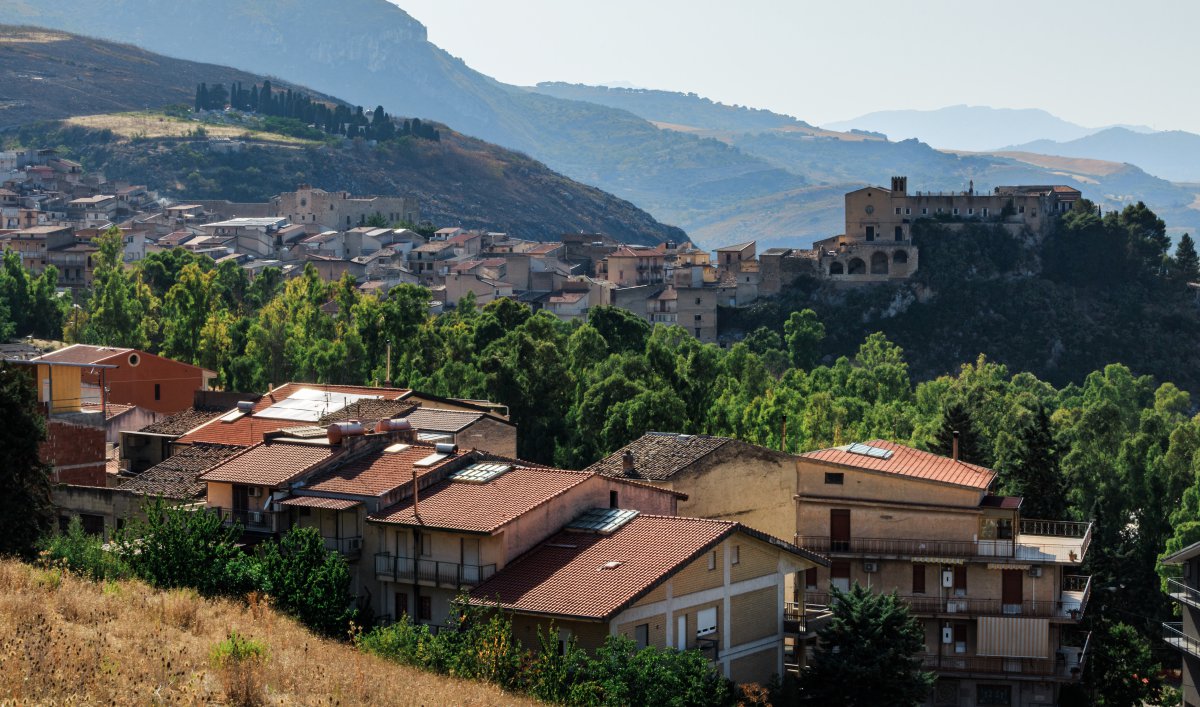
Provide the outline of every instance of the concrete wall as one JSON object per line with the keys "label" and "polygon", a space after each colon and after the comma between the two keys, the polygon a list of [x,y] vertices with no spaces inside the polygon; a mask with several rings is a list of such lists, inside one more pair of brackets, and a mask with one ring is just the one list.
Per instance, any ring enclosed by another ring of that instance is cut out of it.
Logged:
{"label": "concrete wall", "polygon": [[[825,464],[802,458],[797,461],[797,492],[803,496],[811,496],[937,505],[976,510],[985,492],[979,490],[879,472],[873,472]],[[841,484],[825,483],[826,472],[842,473],[845,481]]]}
{"label": "concrete wall", "polygon": [[783,539],[790,539],[796,532],[794,502],[796,471],[795,457],[753,445],[732,441],[698,462],[678,472],[667,482],[672,489],[687,494],[688,499],[679,503],[679,515],[736,521]]}
{"label": "concrete wall", "polygon": [[116,488],[70,485],[58,485],[52,488],[51,498],[61,518],[85,515],[103,518],[104,530],[104,537],[109,538],[112,532],[120,527],[129,519],[144,517],[141,508],[145,498]]}
{"label": "concrete wall", "polygon": [[[108,402],[134,405],[161,413],[172,414],[192,407],[194,392],[206,387],[202,368],[143,352],[135,351],[106,359],[103,363],[117,365],[117,368],[104,371],[104,381],[109,389]],[[100,372],[90,375],[85,372],[83,378],[85,383],[100,384]]]}
{"label": "concrete wall", "polygon": [[517,426],[485,416],[455,435],[455,443],[459,445],[459,449],[477,449],[509,458],[517,458]]}

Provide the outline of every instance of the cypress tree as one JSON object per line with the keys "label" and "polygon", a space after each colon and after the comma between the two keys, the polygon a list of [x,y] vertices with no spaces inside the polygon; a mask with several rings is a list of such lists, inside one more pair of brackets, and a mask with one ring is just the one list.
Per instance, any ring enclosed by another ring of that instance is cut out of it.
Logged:
{"label": "cypress tree", "polygon": [[30,369],[0,363],[0,419],[6,420],[0,431],[3,442],[0,446],[0,555],[32,556],[36,542],[52,529],[56,514],[51,500],[49,468],[40,458],[39,446],[46,436],[44,421],[37,409],[37,400]]}
{"label": "cypress tree", "polygon": [[1176,248],[1175,259],[1175,273],[1178,279],[1185,283],[1200,280],[1200,257],[1197,253],[1194,240],[1186,232],[1180,239]]}
{"label": "cypress tree", "polygon": [[248,109],[251,111],[257,112],[259,107],[259,93],[257,84],[253,84],[250,91],[248,103]]}
{"label": "cypress tree", "polygon": [[198,112],[208,108],[208,93],[206,84],[202,82],[197,88],[196,101],[196,111]]}
{"label": "cypress tree", "polygon": [[1032,418],[1020,431],[1017,453],[1009,468],[1001,472],[1003,486],[1005,493],[1025,498],[1020,511],[1027,517],[1052,519],[1063,517],[1065,493],[1058,462],[1059,456],[1048,412],[1044,406],[1039,406]]}
{"label": "cypress tree", "polygon": [[961,401],[953,401],[946,406],[943,412],[942,423],[931,446],[931,450],[944,456],[952,456],[954,433],[958,432],[958,460],[973,464],[984,465],[986,461],[979,436],[975,429],[970,413],[966,406]]}

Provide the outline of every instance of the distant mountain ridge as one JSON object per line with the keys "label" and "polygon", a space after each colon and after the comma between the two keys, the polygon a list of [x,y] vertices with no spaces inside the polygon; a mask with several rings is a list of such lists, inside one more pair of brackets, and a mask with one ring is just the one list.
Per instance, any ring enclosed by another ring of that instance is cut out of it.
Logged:
{"label": "distant mountain ridge", "polygon": [[[197,82],[259,84],[264,77],[221,66],[171,59],[133,47],[54,31],[0,25],[0,131],[0,143],[10,136],[29,146],[65,146],[91,170],[103,171],[110,179],[128,179],[176,197],[262,201],[301,182],[361,194],[402,194],[416,196],[425,215],[438,224],[511,231],[515,236],[551,241],[570,231],[603,232],[631,243],[653,244],[686,237],[680,229],[664,225],[630,203],[598,189],[572,181],[530,158],[440,126],[441,141],[415,140],[372,148],[339,149],[314,142],[301,147],[251,139],[241,153],[220,154],[205,149],[205,137],[177,137],[203,124],[187,122],[171,137],[106,133],[101,120],[92,128],[29,123],[100,113],[112,113],[176,103],[192,103]],[[149,133],[173,119],[167,116],[146,116]],[[272,80],[277,89],[286,88],[337,101],[295,85]]]}
{"label": "distant mountain ridge", "polygon": [[1182,131],[1166,131],[1147,134],[1120,127],[1113,127],[1071,141],[1061,142],[1045,139],[1012,146],[1003,149],[1069,157],[1083,157],[1135,164],[1153,174],[1174,181],[1200,183],[1200,135]]}

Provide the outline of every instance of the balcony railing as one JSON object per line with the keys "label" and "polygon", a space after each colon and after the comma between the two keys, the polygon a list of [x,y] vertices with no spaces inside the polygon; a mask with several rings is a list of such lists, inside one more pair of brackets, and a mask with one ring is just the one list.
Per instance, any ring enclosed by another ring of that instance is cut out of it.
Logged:
{"label": "balcony railing", "polygon": [[1061,537],[1068,538],[1083,538],[1090,534],[1091,523],[1085,522],[1026,519],[1020,519],[1020,534]]}
{"label": "balcony railing", "polygon": [[1036,563],[1081,563],[1090,538],[1090,534],[1074,542],[1056,542],[1042,542],[1029,538],[986,540],[958,540],[856,537],[835,540],[826,535],[795,535],[796,545],[819,552],[851,554],[879,557],[942,557],[987,559],[1000,558]]}
{"label": "balcony railing", "polygon": [[473,587],[491,577],[496,571],[496,564],[482,565],[466,564],[411,558],[384,553],[376,553],[375,558],[377,578],[395,582],[422,583],[451,588]]}
{"label": "balcony railing", "polygon": [[[935,595],[910,595],[898,595],[910,608],[913,613],[920,615],[943,615],[956,614],[966,616],[1005,616],[1043,618],[1053,618],[1077,621],[1081,619],[1085,610],[1086,598],[1081,602],[1068,598],[1057,600],[1027,600],[1015,603],[1007,603],[995,598],[975,598],[964,596],[939,597]],[[831,601],[828,593],[808,591],[805,596],[809,601],[818,603]]]}
{"label": "balcony railing", "polygon": [[209,506],[206,510],[219,514],[226,524],[239,523],[244,530],[258,532],[275,532],[279,530],[277,520],[279,514],[271,511],[244,509],[235,509],[213,506]]}
{"label": "balcony railing", "polygon": [[1200,590],[1195,589],[1176,579],[1168,579],[1168,593],[1174,600],[1200,608]]}
{"label": "balcony railing", "polygon": [[1027,677],[1056,678],[1068,680],[1078,680],[1082,677],[1083,661],[1073,665],[1062,659],[1041,659],[948,655],[939,656],[935,654],[927,654],[923,656],[923,667],[940,673],[1000,675],[1015,677]]}
{"label": "balcony railing", "polygon": [[[805,603],[791,602],[785,602],[784,615],[786,633],[808,633],[820,630],[828,621],[832,615],[827,598],[824,604],[814,599]],[[806,598],[821,596],[807,593]]]}
{"label": "balcony railing", "polygon": [[362,549],[362,536],[349,536],[347,537],[324,537],[324,543],[326,548],[331,551],[340,553],[344,555],[351,556],[360,554]]}
{"label": "balcony railing", "polygon": [[1163,624],[1163,640],[1170,645],[1179,650],[1186,652],[1195,657],[1200,657],[1200,640],[1183,632],[1182,622],[1168,622]]}

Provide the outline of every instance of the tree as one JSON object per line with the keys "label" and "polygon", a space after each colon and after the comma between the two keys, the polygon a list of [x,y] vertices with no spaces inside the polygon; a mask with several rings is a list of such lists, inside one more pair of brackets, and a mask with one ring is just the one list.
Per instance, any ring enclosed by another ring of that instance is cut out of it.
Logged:
{"label": "tree", "polygon": [[125,270],[123,264],[123,238],[119,229],[114,225],[94,240],[100,249],[95,258],[95,270],[92,294],[88,304],[88,316],[83,335],[87,343],[135,348],[147,348],[150,342],[148,329],[153,320],[149,315],[153,304],[150,289],[139,280],[132,278]]}
{"label": "tree", "polygon": [[1182,283],[1195,282],[1200,279],[1200,257],[1197,253],[1194,241],[1188,233],[1183,233],[1177,245],[1174,260],[1173,272],[1176,279]]}
{"label": "tree", "polygon": [[997,465],[1004,493],[1024,498],[1020,513],[1027,517],[1053,519],[1065,516],[1065,495],[1058,461],[1060,457],[1046,407],[1039,405],[1033,416],[1019,431],[1016,454],[1003,465]]}
{"label": "tree", "polygon": [[794,366],[806,370],[815,366],[820,355],[820,346],[825,336],[825,329],[814,311],[809,308],[798,312],[792,312],[784,326],[784,338]]}
{"label": "tree", "polygon": [[343,634],[352,615],[352,599],[349,593],[351,575],[344,557],[327,549],[317,528],[295,528],[291,529],[278,541],[265,544],[261,551],[261,565],[262,589],[273,598],[279,608],[294,616],[311,629],[328,636],[338,636]]}
{"label": "tree", "polygon": [[46,436],[43,418],[36,409],[37,401],[29,368],[0,364],[0,418],[5,422],[0,431],[0,555],[31,556],[38,540],[52,529],[56,515],[50,496],[49,467],[40,459],[39,446]]}
{"label": "tree", "polygon": [[834,588],[830,606],[833,614],[829,622],[820,632],[818,646],[801,676],[802,697],[812,704],[836,704],[850,707],[871,705],[906,706],[918,704],[926,698],[935,680],[935,674],[922,670],[921,654],[924,650],[924,630],[895,592],[888,594],[876,594],[856,583],[847,593]]}
{"label": "tree", "polygon": [[599,306],[590,310],[588,321],[601,335],[608,344],[610,353],[639,352],[645,351],[645,346],[651,330],[650,324],[630,311],[612,306]]}
{"label": "tree", "polygon": [[930,446],[931,450],[944,456],[952,456],[955,433],[958,437],[958,459],[967,463],[984,465],[986,460],[981,446],[981,440],[973,421],[972,416],[966,405],[960,401],[955,400],[948,403],[943,410],[942,421],[934,440]]}
{"label": "tree", "polygon": [[1102,620],[1094,638],[1094,643],[1097,647],[1087,664],[1087,681],[1093,696],[1092,704],[1108,707],[1139,707],[1146,704],[1158,704],[1164,686],[1160,674],[1161,666],[1153,657],[1150,642],[1131,626]]}

